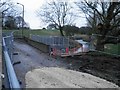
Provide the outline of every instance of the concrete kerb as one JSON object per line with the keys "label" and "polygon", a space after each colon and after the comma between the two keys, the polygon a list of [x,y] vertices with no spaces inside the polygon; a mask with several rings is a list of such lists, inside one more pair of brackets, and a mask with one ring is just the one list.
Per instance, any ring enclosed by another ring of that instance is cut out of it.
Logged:
{"label": "concrete kerb", "polygon": [[34,41],[26,37],[24,37],[24,39],[27,43],[36,48],[40,50],[45,53],[49,53],[49,48],[50,46],[36,41]]}

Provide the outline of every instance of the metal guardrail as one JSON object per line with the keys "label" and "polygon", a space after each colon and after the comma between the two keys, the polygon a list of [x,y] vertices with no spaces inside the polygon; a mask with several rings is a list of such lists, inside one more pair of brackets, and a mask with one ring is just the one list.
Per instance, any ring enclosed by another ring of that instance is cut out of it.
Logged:
{"label": "metal guardrail", "polygon": [[[9,56],[13,53],[12,52],[8,52],[9,47],[8,49],[7,44],[9,43],[6,43],[6,39],[11,38],[12,37],[12,39],[12,40],[8,42],[12,45],[13,41],[13,36],[12,36],[13,34],[15,32],[12,32],[11,35],[11,36],[2,37],[4,38],[2,39],[3,43],[2,42],[3,46],[3,53],[6,67],[7,73],[9,84],[10,87],[9,88],[13,89],[17,89],[15,88],[20,89],[20,85],[15,72],[13,66],[11,62],[11,56]],[[7,88],[8,88],[8,87],[7,86]]]}

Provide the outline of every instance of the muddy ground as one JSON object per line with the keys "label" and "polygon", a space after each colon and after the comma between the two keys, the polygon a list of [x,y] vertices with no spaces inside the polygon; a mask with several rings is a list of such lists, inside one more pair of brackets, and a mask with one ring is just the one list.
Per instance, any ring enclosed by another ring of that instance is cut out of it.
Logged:
{"label": "muddy ground", "polygon": [[36,49],[29,45],[27,45],[25,41],[21,40],[16,40],[14,44],[14,52],[17,52],[18,54],[19,55],[15,54],[14,57],[13,63],[14,62],[22,62],[19,64],[15,64],[14,67],[18,76],[18,78],[22,83],[22,87],[25,87],[25,76],[27,72],[37,68],[46,67],[60,67],[72,70],[88,73],[98,77],[100,77],[116,84],[120,86],[120,62],[119,57],[112,56],[103,54],[95,53],[97,52],[92,52],[78,56],[70,57],[66,57],[62,58],[57,56],[57,57],[54,56],[50,57],[48,53],[44,53]]}
{"label": "muddy ground", "polygon": [[65,62],[69,63],[70,65],[71,63],[71,67],[69,67],[69,68],[79,71],[89,73],[96,76],[100,77],[107,80],[111,82],[113,82],[120,86],[120,57],[113,56],[102,54],[95,52],[91,52],[80,56],[70,57],[65,58]]}

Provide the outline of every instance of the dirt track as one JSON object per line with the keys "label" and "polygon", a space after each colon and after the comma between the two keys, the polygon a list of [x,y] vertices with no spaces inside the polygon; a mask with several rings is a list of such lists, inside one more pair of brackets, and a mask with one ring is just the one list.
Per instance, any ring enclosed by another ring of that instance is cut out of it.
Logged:
{"label": "dirt track", "polygon": [[[88,71],[94,74],[95,73],[92,72],[96,70],[91,71],[88,69],[87,68],[87,67],[90,68],[90,65],[86,65],[86,63],[82,61],[82,63],[80,57],[75,59],[76,58],[62,58],[58,57],[55,59],[44,53],[34,48],[29,45],[28,45],[23,41],[16,41],[14,44],[15,47],[14,48],[15,51],[13,52],[18,52],[18,55],[14,55],[14,62],[16,62],[20,61],[22,63],[14,65],[14,67],[18,76],[18,78],[21,82],[22,80],[22,87],[30,87],[32,84],[32,87],[52,87],[51,85],[53,85],[55,88],[55,84],[51,83],[50,86],[45,86],[49,84],[47,84],[43,83],[43,82],[47,80],[42,80],[42,83],[39,83],[41,82],[39,82],[41,75],[44,77],[44,75],[46,76],[45,77],[48,77],[47,81],[52,78],[54,78],[51,80],[53,83],[54,79],[56,83],[59,83],[57,87],[70,87],[72,84],[72,86],[77,88],[78,86],[76,85],[78,85],[81,87],[87,87],[92,86],[93,88],[97,87],[99,88],[103,87],[103,86],[107,88],[112,87],[117,87],[117,86],[111,83],[96,77],[91,76],[96,79],[95,80],[99,80],[94,82],[94,80],[95,79],[84,79],[89,81],[84,81],[83,79],[83,83],[91,82],[94,84],[87,84],[87,86],[81,85],[83,84],[79,82],[81,81],[80,80],[75,83],[76,84],[70,83],[69,83],[64,79],[59,80],[57,79],[61,76],[64,76],[60,78],[64,78],[65,74],[67,74],[67,77],[71,77],[70,78],[66,80],[70,81],[68,80],[75,80],[79,78],[80,77],[82,79],[80,75],[83,74],[75,70]],[[59,77],[53,77],[55,73],[58,74]],[[49,77],[47,73],[46,75],[46,70],[50,75]],[[87,59],[83,61],[89,62],[87,60]],[[68,75],[67,73],[68,73],[70,72],[72,73]],[[89,74],[87,77],[90,76],[89,78],[91,78],[91,77]],[[91,68],[93,67],[91,63]],[[72,71],[68,71],[71,69],[72,69]],[[104,85],[101,84],[100,83],[104,83]],[[83,70],[83,66],[85,67]],[[39,85],[41,84],[43,85],[41,86]],[[52,69],[49,68],[53,67],[52,68]],[[64,83],[64,85],[61,84]],[[46,68],[45,70],[43,69]],[[43,70],[45,71],[40,71]],[[36,78],[39,77],[38,79]],[[75,71],[73,71],[74,69]],[[103,75],[102,73],[101,75]],[[85,76],[86,78],[86,74]],[[78,84],[82,84],[80,85]],[[73,60],[74,59],[76,60]],[[78,59],[80,60],[77,60]],[[49,72],[50,71],[52,72]],[[61,72],[58,72],[59,71]],[[59,75],[60,74],[62,75]],[[99,81],[100,79],[100,82]],[[59,82],[56,82],[57,81]],[[61,82],[63,83],[60,83]],[[39,86],[36,86],[37,85]],[[79,73],[79,75],[78,74]]]}

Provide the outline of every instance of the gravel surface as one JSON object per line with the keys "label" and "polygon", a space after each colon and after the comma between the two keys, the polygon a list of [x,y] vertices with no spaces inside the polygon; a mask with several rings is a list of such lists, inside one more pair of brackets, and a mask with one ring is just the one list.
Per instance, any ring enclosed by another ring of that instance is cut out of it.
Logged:
{"label": "gravel surface", "polygon": [[75,71],[62,68],[52,67],[48,67],[50,68],[46,68],[36,69],[31,71],[26,74],[26,85],[27,83],[26,87],[29,88],[116,88],[119,86],[116,86],[116,85],[105,80],[99,78],[92,75],[80,72]]}
{"label": "gravel surface", "polygon": [[[47,54],[43,53],[35,48],[27,44],[23,41],[22,40],[18,40],[14,42],[14,54],[15,52],[13,62],[14,64],[15,62],[14,67],[16,72],[19,80],[22,82],[21,87],[24,88],[60,88],[85,88],[89,87],[98,88],[111,88],[118,87],[118,86],[103,79],[101,79],[92,75],[76,71],[75,70],[74,72],[74,68],[72,68],[72,63],[69,63],[69,59],[68,61],[63,61],[66,59],[56,58],[56,59],[51,57]],[[69,69],[73,69],[72,71]],[[17,63],[19,62],[21,62],[22,63]],[[17,54],[18,52],[18,56]]]}

